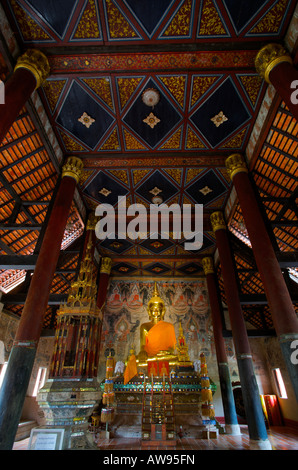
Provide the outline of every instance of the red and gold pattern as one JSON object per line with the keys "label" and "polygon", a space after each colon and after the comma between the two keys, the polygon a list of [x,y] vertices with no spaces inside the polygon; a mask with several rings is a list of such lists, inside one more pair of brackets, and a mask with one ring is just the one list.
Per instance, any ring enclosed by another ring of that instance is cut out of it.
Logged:
{"label": "red and gold pattern", "polygon": [[232,69],[247,68],[254,72],[254,61],[256,54],[255,50],[243,50],[239,51],[205,51],[183,52],[170,53],[166,52],[146,53],[130,53],[112,54],[85,54],[84,56],[68,55],[58,55],[49,57],[52,75],[64,73],[92,72],[105,72],[116,71],[122,73],[126,71],[130,72],[134,71],[136,72],[143,69],[159,71],[168,70],[179,70],[184,71],[188,69],[195,70],[203,70],[218,69]]}
{"label": "red and gold pattern", "polygon": [[162,35],[164,37],[170,38],[171,37],[189,37],[191,34],[191,20],[192,8],[194,8],[192,0],[185,0],[184,2],[172,19],[168,26],[166,28]]}
{"label": "red and gold pattern", "polygon": [[227,36],[227,31],[220,17],[213,1],[211,0],[204,0],[202,7],[202,11],[200,20],[200,24],[198,30],[198,36]]}
{"label": "red and gold pattern", "polygon": [[82,39],[86,40],[93,39],[99,39],[101,35],[99,26],[98,21],[98,17],[96,9],[95,0],[88,0],[87,4],[81,15],[79,23],[73,35],[73,39],[77,40]]}

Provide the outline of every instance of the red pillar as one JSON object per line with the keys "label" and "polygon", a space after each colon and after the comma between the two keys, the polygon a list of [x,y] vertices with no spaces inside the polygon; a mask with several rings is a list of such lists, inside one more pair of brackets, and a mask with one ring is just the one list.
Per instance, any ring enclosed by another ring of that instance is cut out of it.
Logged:
{"label": "red pillar", "polygon": [[224,339],[222,334],[223,328],[222,322],[220,301],[218,295],[218,291],[216,283],[214,269],[213,265],[213,261],[211,257],[206,257],[202,259],[202,264],[206,278],[212,319],[213,331],[218,362],[227,362],[227,358],[225,344]]}
{"label": "red pillar", "polygon": [[293,92],[298,89],[298,83],[293,85],[295,88],[292,87],[294,81],[298,80],[298,72],[293,65],[292,59],[289,54],[283,46],[279,44],[268,44],[259,51],[255,60],[256,71],[264,78],[267,83],[271,83],[277,91],[279,95],[287,105],[294,117],[298,120],[298,103],[295,103],[293,99]]}
{"label": "red pillar", "polygon": [[221,212],[215,212],[210,217],[212,225],[216,238],[216,244],[218,249],[222,272],[224,287],[229,314],[239,373],[244,404],[250,439],[251,448],[266,449],[271,448],[267,435],[258,387],[254,371],[251,351],[240,301],[233,259],[224,219]]}
{"label": "red pillar", "polygon": [[235,187],[252,248],[255,260],[261,277],[271,313],[274,326],[281,345],[283,353],[297,398],[298,400],[298,365],[292,363],[291,358],[293,351],[291,347],[292,342],[298,339],[298,319],[285,281],[269,236],[252,186],[248,175],[248,171],[242,155],[238,154],[232,154],[226,161],[226,165],[231,179]]}
{"label": "red pillar", "polygon": [[15,342],[26,340],[27,341],[38,342],[42,328],[43,318],[47,307],[49,294],[53,278],[60,253],[63,236],[73,198],[75,189],[83,164],[80,159],[74,157],[70,157],[63,168],[60,186],[55,201],[45,234],[28,292],[15,339]]}
{"label": "red pillar", "polygon": [[211,257],[206,257],[202,259],[202,263],[207,282],[207,286],[211,311],[213,330],[217,359],[221,391],[225,420],[225,430],[227,434],[237,435],[241,434],[238,422],[234,399],[230,377],[228,361],[224,339],[222,333],[223,329],[222,320],[222,314],[215,272],[214,273],[213,261]]}
{"label": "red pillar", "polygon": [[9,359],[6,374],[0,392],[0,449],[7,450],[12,448],[33,366],[37,347],[41,332],[52,281],[59,256],[64,232],[74,193],[83,164],[81,160],[75,157],[70,157],[63,168],[61,181],[42,244],[30,285]]}
{"label": "red pillar", "polygon": [[18,116],[23,107],[35,89],[38,88],[50,73],[50,68],[46,56],[40,51],[33,49],[25,52],[18,60],[12,75],[5,84],[5,104],[0,105],[0,144]]}

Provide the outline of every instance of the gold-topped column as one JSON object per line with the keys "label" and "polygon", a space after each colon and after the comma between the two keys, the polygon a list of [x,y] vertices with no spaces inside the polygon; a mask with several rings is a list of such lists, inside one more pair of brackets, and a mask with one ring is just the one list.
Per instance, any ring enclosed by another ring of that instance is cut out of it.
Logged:
{"label": "gold-topped column", "polygon": [[202,259],[202,264],[206,279],[212,318],[213,332],[215,344],[218,368],[221,390],[225,421],[225,430],[227,434],[237,435],[241,434],[238,422],[230,375],[225,343],[222,332],[223,331],[222,314],[221,302],[218,290],[217,280],[214,268],[212,257],[206,257]]}
{"label": "gold-topped column", "polygon": [[222,212],[213,212],[210,217],[213,230],[215,232],[216,244],[218,250],[220,261],[225,293],[229,314],[238,367],[245,410],[250,440],[250,447],[253,449],[272,449],[268,439],[260,398],[260,394],[258,388],[253,367],[252,356],[243,314],[241,307],[233,258],[228,237],[225,221]]}
{"label": "gold-topped column", "polygon": [[4,86],[4,91],[5,103],[0,106],[0,144],[18,116],[20,112],[28,100],[35,89],[39,88],[49,75],[50,73],[50,66],[47,58],[41,51],[34,49],[28,49],[23,55],[18,58],[13,74],[7,81]]}
{"label": "gold-topped column", "polygon": [[294,117],[298,120],[298,112],[297,91],[295,95],[297,88],[298,72],[295,68],[291,57],[287,50],[280,44],[270,43],[263,47],[258,53],[255,59],[255,66],[257,71],[266,82],[272,84],[277,91],[279,95],[287,105]]}
{"label": "gold-topped column", "polygon": [[76,157],[69,157],[63,167],[61,180],[45,233],[34,271],[10,355],[4,380],[0,392],[0,450],[10,450],[13,446],[33,366],[37,348],[42,329],[44,316],[47,308],[50,290],[59,256],[64,233],[72,202],[75,189],[83,167],[82,161]]}
{"label": "gold-topped column", "polygon": [[247,167],[242,154],[232,154],[226,160],[226,168],[235,187],[254,256],[263,285],[270,309],[275,330],[278,337],[283,354],[296,396],[298,401],[298,367],[291,360],[291,355],[293,351],[291,347],[292,342],[298,340],[298,322],[296,313],[285,281],[263,219],[255,193],[248,175]]}

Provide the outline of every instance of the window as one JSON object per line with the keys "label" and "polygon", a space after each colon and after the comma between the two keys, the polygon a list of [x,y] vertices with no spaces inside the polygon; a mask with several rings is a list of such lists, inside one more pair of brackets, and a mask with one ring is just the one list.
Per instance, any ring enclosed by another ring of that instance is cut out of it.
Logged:
{"label": "window", "polygon": [[47,369],[46,367],[40,367],[38,371],[36,380],[32,396],[36,397],[38,392],[43,386],[45,382],[46,375]]}
{"label": "window", "polygon": [[273,368],[273,373],[278,393],[279,398],[287,398],[287,395],[285,385],[279,368],[275,368],[274,370]]}
{"label": "window", "polygon": [[7,362],[5,362],[2,366],[0,376],[0,388],[1,388],[3,381],[4,377],[7,367]]}

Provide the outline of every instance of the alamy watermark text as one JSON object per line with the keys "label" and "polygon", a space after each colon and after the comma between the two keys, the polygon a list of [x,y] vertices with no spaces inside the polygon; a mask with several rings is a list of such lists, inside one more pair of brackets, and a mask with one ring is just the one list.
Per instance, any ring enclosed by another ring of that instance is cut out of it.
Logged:
{"label": "alamy watermark text", "polygon": [[[123,239],[130,238],[131,240],[142,239],[147,239],[149,234],[149,239],[158,239],[160,234],[161,239],[169,239],[170,232],[173,239],[185,239],[184,244],[184,249],[189,250],[197,250],[202,247],[203,239],[203,205],[199,204],[192,205],[188,204],[173,204],[169,206],[166,204],[149,204],[149,214],[148,209],[145,205],[139,203],[133,204],[127,207],[127,201],[125,196],[118,196],[118,205],[116,209],[110,204],[102,204],[98,205],[95,211],[96,216],[102,217],[96,225],[95,231],[97,238],[103,240],[107,238],[112,239]],[[170,214],[172,221],[172,225],[170,228]]]}

